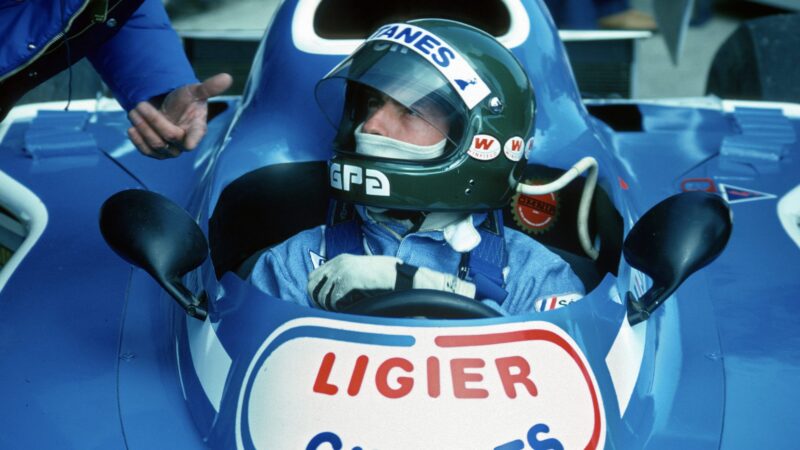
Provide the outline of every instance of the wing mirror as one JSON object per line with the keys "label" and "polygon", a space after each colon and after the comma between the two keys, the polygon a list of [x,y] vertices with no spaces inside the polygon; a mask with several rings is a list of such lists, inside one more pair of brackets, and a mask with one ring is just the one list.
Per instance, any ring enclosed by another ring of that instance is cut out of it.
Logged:
{"label": "wing mirror", "polygon": [[630,265],[651,277],[653,281],[653,286],[638,299],[629,291],[626,297],[629,324],[634,325],[645,320],[692,274],[716,259],[726,246],[732,230],[732,214],[725,201],[717,195],[701,192],[685,192],[665,199],[644,214],[631,230],[624,242],[623,255]]}
{"label": "wing mirror", "polygon": [[201,265],[208,255],[208,245],[203,233],[195,221],[181,208],[165,197],[149,191],[139,190],[127,190],[115,194],[106,200],[100,209],[100,230],[107,243],[117,254],[130,263],[147,271],[178,303],[190,316],[204,321],[207,315],[205,293],[196,296],[185,287],[181,281],[182,276]]}

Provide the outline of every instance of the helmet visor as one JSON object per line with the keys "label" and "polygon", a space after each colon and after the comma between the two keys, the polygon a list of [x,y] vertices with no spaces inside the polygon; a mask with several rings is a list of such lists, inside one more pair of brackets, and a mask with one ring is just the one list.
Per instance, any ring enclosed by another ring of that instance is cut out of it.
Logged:
{"label": "helmet visor", "polygon": [[[424,58],[404,47],[390,42],[380,41],[368,41],[318,83],[315,94],[321,110],[338,131],[334,146],[337,151],[355,151],[356,145],[354,133],[368,121],[379,108],[388,103],[394,107],[395,116],[404,113],[409,115],[409,121],[422,119],[428,126],[437,130],[440,137],[447,140],[446,149],[458,148],[469,112],[465,104],[445,77]],[[404,132],[391,138],[417,144],[414,133],[423,133],[422,127],[413,128],[405,127]]]}

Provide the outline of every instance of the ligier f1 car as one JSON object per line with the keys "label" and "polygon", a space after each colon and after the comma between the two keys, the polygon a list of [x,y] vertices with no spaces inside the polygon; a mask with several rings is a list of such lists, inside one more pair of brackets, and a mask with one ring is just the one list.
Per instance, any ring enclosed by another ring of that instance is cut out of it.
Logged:
{"label": "ligier f1 car", "polygon": [[[126,116],[113,102],[77,101],[67,113],[60,104],[28,105],[13,110],[0,129],[0,376],[3,404],[0,414],[0,448],[127,448],[396,449],[793,448],[795,444],[800,358],[798,333],[800,277],[798,105],[701,99],[670,102],[582,102],[557,33],[540,1],[497,1],[503,20],[472,17],[510,47],[529,73],[538,98],[536,143],[524,179],[535,185],[563,178],[575,162],[590,156],[600,170],[587,215],[577,213],[593,172],[547,194],[520,193],[504,212],[506,224],[526,232],[566,258],[587,288],[585,297],[543,298],[535,314],[487,318],[431,291],[408,291],[358,315],[303,308],[260,292],[244,281],[258,252],[324,220],[329,194],[328,156],[333,130],[314,104],[313,85],[389,15],[375,17],[376,24],[321,16],[319,0],[286,0],[262,40],[244,96],[217,100],[207,136],[199,149],[172,161],[153,161],[139,155],[125,136]],[[436,15],[469,20],[469,13],[440,10]]]}

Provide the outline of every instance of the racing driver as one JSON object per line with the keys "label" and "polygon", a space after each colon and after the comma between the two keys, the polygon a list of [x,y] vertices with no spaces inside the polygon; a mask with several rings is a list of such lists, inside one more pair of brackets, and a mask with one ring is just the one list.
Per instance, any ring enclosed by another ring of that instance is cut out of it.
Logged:
{"label": "racing driver", "polygon": [[357,301],[370,301],[376,293],[408,289],[434,289],[476,299],[507,315],[533,311],[536,301],[546,297],[583,295],[583,285],[566,263],[528,236],[503,226],[501,210],[513,195],[533,144],[535,105],[534,92],[525,71],[509,50],[489,35],[471,26],[448,20],[425,19],[383,26],[317,84],[316,101],[338,129],[329,166],[330,184],[334,194],[326,225],[307,230],[264,252],[256,263],[249,280],[269,295],[328,310],[342,311]]}

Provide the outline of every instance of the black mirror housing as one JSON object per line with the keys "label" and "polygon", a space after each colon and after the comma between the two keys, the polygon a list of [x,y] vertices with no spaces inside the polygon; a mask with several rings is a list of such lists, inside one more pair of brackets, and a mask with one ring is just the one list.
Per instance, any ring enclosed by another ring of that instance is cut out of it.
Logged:
{"label": "black mirror housing", "polygon": [[732,214],[726,202],[717,195],[699,191],[681,193],[667,198],[646,212],[630,231],[624,243],[623,252],[625,259],[635,268],[640,270],[652,278],[653,286],[638,300],[629,292],[627,296],[628,320],[633,325],[645,320],[692,274],[710,263],[719,256],[726,246],[732,231]]}
{"label": "black mirror housing", "polygon": [[117,254],[130,263],[147,271],[179,304],[191,316],[202,320],[206,319],[205,295],[195,296],[182,284],[181,279],[185,274],[201,265],[208,255],[208,244],[202,231],[188,213],[168,199],[156,193],[142,190],[126,190],[114,194],[105,201],[100,210],[100,230],[107,243]]}

